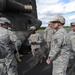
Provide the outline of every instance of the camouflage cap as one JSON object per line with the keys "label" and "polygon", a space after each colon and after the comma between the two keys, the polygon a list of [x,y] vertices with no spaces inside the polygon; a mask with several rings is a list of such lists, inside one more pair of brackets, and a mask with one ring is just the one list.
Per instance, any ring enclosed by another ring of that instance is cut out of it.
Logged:
{"label": "camouflage cap", "polygon": [[36,30],[36,27],[35,26],[31,26],[29,30]]}
{"label": "camouflage cap", "polygon": [[50,22],[49,20],[48,25],[52,24],[51,20]]}
{"label": "camouflage cap", "polygon": [[63,26],[65,23],[65,18],[62,16],[56,16],[50,20],[52,21],[50,22],[60,22]]}
{"label": "camouflage cap", "polygon": [[71,22],[70,24],[71,26],[75,26],[75,22]]}
{"label": "camouflage cap", "polygon": [[11,23],[7,18],[3,17],[1,17],[0,20],[0,24],[5,24],[6,23],[11,24]]}

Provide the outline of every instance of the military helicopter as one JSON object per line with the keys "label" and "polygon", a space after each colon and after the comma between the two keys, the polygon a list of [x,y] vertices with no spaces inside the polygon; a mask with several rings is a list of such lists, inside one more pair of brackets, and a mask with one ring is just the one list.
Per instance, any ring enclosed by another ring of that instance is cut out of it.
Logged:
{"label": "military helicopter", "polygon": [[38,21],[37,14],[37,10],[36,1],[34,0],[0,0],[0,17],[4,17],[8,18],[11,22],[12,23],[11,28],[16,34],[20,39],[22,42],[23,43],[22,46],[26,46],[25,45],[27,46],[27,42],[26,44],[27,39],[31,33],[31,31],[29,31],[29,29],[31,26],[35,26],[36,27],[36,31],[41,25],[42,23],[39,19]]}

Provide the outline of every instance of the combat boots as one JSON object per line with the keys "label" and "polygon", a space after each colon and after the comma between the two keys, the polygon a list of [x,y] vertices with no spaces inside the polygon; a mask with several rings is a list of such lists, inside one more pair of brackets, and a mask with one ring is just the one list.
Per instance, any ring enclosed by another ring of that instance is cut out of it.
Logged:
{"label": "combat boots", "polygon": [[34,66],[38,65],[38,61],[37,60],[35,61],[33,66]]}
{"label": "combat boots", "polygon": [[23,61],[19,58],[16,60],[19,62]]}
{"label": "combat boots", "polygon": [[42,64],[42,58],[39,63]]}

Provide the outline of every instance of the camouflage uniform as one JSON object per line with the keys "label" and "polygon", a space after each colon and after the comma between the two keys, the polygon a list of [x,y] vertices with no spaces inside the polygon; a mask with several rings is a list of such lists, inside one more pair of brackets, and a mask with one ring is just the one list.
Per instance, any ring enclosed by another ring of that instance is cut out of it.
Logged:
{"label": "camouflage uniform", "polygon": [[[74,59],[75,57],[75,30],[72,29],[68,34],[68,38],[69,38],[71,44],[70,57],[70,62],[68,62],[72,65],[75,61]],[[75,22],[73,22],[72,21],[71,26],[73,25],[75,28]]]}
{"label": "camouflage uniform", "polygon": [[[29,42],[31,45],[31,47],[32,51],[31,49],[33,56],[37,57],[36,58],[36,61],[40,61],[38,60],[42,59],[42,53],[40,43],[41,45],[42,40],[41,35],[39,33],[35,32],[35,34],[31,34],[29,38]],[[32,44],[33,41],[33,43],[36,42],[35,44]],[[32,29],[33,29],[33,28],[32,27]]]}
{"label": "camouflage uniform", "polygon": [[[37,53],[40,53],[41,56],[41,49],[40,44],[42,41],[42,40],[39,34],[37,33],[33,34],[31,34],[29,38],[29,42],[31,45],[32,52],[33,56],[37,55]],[[34,44],[34,45],[30,43],[35,42],[38,44]],[[38,50],[37,51],[37,49],[38,49]]]}
{"label": "camouflage uniform", "polygon": [[54,29],[51,27],[47,27],[44,31],[44,39],[47,44],[48,49],[48,53],[49,52],[51,44],[52,35],[55,33],[55,29]]}
{"label": "camouflage uniform", "polygon": [[[71,30],[68,35],[69,39],[71,42],[72,48],[75,53],[75,30]],[[70,23],[75,26],[75,22]]]}
{"label": "camouflage uniform", "polygon": [[[67,65],[69,60],[69,54],[70,54],[70,45],[68,40],[68,38],[66,38],[67,37],[67,31],[62,27],[57,30],[56,33],[52,36],[52,40],[51,40],[51,48],[48,59],[48,60],[53,62],[53,75],[66,75],[66,69],[67,69]],[[55,18],[54,22],[56,23],[57,22],[59,24],[59,21],[61,22],[60,20],[61,20],[62,17],[59,16]],[[60,17],[60,20],[59,20],[59,17]],[[55,21],[56,19],[57,21]],[[64,22],[64,21],[63,21]],[[64,24],[64,23],[63,23]]]}
{"label": "camouflage uniform", "polygon": [[[17,73],[17,62],[16,62],[16,59],[14,54],[14,49],[16,49],[16,47],[19,47],[21,44],[20,40],[17,37],[13,32],[7,29],[4,28],[2,27],[0,27],[0,46],[2,46],[3,45],[5,47],[4,52],[6,51],[6,54],[5,57],[2,57],[0,56],[0,75],[18,75],[18,73]],[[3,20],[6,18],[3,18]],[[13,45],[14,47],[11,46]],[[11,45],[11,44],[13,44]],[[1,18],[0,18],[1,19]],[[14,49],[13,49],[14,48]]]}

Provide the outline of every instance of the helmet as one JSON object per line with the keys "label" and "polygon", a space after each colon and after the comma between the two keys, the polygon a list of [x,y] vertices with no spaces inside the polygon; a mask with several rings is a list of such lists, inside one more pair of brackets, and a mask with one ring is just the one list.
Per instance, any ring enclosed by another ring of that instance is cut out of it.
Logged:
{"label": "helmet", "polygon": [[65,18],[62,16],[56,16],[50,20],[52,21],[50,22],[60,22],[63,26],[65,23]]}
{"label": "helmet", "polygon": [[6,23],[11,24],[11,23],[7,18],[3,17],[1,17],[0,20],[0,24],[5,24]]}
{"label": "helmet", "polygon": [[36,30],[36,27],[35,26],[31,26],[29,30]]}
{"label": "helmet", "polygon": [[71,26],[75,26],[75,22],[71,22],[70,24]]}
{"label": "helmet", "polygon": [[50,22],[49,20],[48,25],[52,24],[51,20]]}

